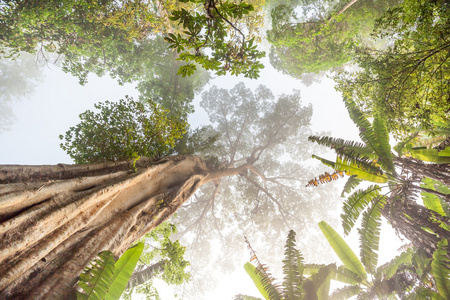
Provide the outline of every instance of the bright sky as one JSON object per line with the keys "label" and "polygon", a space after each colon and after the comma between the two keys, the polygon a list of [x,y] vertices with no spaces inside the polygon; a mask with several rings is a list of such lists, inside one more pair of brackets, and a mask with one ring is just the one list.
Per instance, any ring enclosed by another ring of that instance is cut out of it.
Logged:
{"label": "bright sky", "polygon": [[[43,82],[25,99],[21,99],[15,103],[13,109],[17,119],[10,131],[0,133],[0,164],[44,164],[71,163],[71,158],[59,148],[60,141],[58,136],[79,122],[78,115],[88,109],[92,109],[94,103],[107,100],[115,101],[127,95],[138,97],[133,85],[119,86],[116,81],[107,77],[99,78],[95,76],[90,76],[87,86],[80,86],[77,79],[61,71],[55,66],[45,68],[43,75]],[[212,80],[206,88],[216,85],[222,88],[231,88],[239,82],[244,81],[248,87],[256,88],[259,84],[263,84],[271,88],[274,94],[289,93],[294,89],[301,90],[303,104],[312,103],[313,107],[312,129],[317,132],[330,131],[332,136],[348,139],[358,139],[356,128],[351,121],[338,93],[334,90],[332,79],[324,78],[321,83],[307,87],[298,81],[275,71],[270,65],[267,58],[264,62],[266,67],[257,81],[233,77],[222,77]],[[233,274],[224,277],[222,283],[217,289],[207,294],[204,299],[231,299],[235,295],[242,293],[259,296],[250,279],[242,268]],[[387,230],[383,230],[382,235],[380,257],[380,264],[396,256],[396,249],[402,244]],[[208,123],[206,115],[197,105],[197,112],[189,119],[192,127]],[[357,238],[354,229],[350,244],[355,253],[359,254]],[[162,299],[175,299],[172,291],[169,289],[161,293]],[[241,265],[248,261],[249,256],[245,244],[243,244],[243,253]],[[340,227],[335,229],[342,233]],[[194,103],[198,104],[199,96]],[[284,250],[280,247],[279,254]],[[333,253],[330,247],[329,254]]]}

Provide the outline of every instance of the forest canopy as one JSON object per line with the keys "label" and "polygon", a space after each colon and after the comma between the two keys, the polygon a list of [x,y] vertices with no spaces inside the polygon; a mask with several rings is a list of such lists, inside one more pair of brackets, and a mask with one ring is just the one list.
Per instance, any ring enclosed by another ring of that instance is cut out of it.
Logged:
{"label": "forest canopy", "polygon": [[[264,299],[387,299],[450,299],[450,122],[450,3],[445,0],[269,0],[125,0],[44,0],[13,0],[0,2],[0,110],[0,134],[13,124],[11,104],[35,92],[53,68],[79,83],[76,87],[88,90],[91,81],[108,80],[122,91],[133,88],[133,98],[118,93],[111,98],[104,90],[79,116],[78,124],[60,128],[61,147],[75,164],[39,165],[0,165],[0,294],[13,299],[66,299],[83,289],[86,293],[111,286],[118,277],[124,298],[131,299],[138,293],[149,299],[160,299],[159,278],[172,285],[184,284],[178,290],[182,299],[200,299],[238,267],[246,240],[251,257],[244,267]],[[380,259],[387,244],[383,224],[387,224],[405,243],[388,261]],[[358,136],[342,138],[334,133],[350,120]],[[43,106],[32,115],[53,111],[48,123],[65,119],[61,112]],[[134,266],[119,276],[121,256],[134,258]],[[349,244],[353,230],[359,237],[359,253],[354,253]],[[21,148],[35,148],[25,136],[21,137]],[[327,87],[335,88],[337,99],[326,94]],[[342,263],[339,267],[329,254],[334,251]],[[58,90],[60,79],[53,77],[51,87]],[[346,114],[340,114],[333,101],[339,101]],[[273,277],[262,261],[276,268]],[[331,281],[340,281],[344,286],[334,290]],[[274,249],[284,246],[284,260]],[[241,294],[234,299],[259,299]],[[326,125],[333,134],[317,131]],[[276,280],[283,271],[284,277],[279,285]],[[63,96],[70,99],[70,88]]]}

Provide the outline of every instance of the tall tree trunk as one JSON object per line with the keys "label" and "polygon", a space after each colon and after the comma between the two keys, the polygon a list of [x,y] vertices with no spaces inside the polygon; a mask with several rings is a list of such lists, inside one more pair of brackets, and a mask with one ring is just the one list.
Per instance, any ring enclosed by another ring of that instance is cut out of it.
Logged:
{"label": "tall tree trunk", "polygon": [[110,250],[118,256],[126,250],[135,241],[170,217],[197,189],[201,185],[221,177],[237,174],[248,166],[211,172],[200,158],[185,156],[176,156],[157,160],[142,158],[136,162],[136,168],[132,167],[131,161],[85,165],[27,166],[0,166],[0,294],[3,299],[64,299],[73,289],[79,275],[85,266],[101,251]]}
{"label": "tall tree trunk", "polygon": [[450,164],[441,164],[427,163],[420,160],[415,159],[411,158],[394,158],[394,163],[398,166],[408,171],[416,176],[423,177],[427,177],[438,181],[450,187]]}

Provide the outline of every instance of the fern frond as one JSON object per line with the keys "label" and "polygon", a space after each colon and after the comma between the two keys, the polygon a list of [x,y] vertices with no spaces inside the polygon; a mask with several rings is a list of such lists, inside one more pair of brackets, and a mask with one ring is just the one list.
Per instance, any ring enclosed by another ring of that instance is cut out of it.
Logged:
{"label": "fern frond", "polygon": [[286,241],[285,250],[285,259],[281,262],[283,262],[283,272],[285,277],[283,281],[284,297],[288,299],[300,299],[302,292],[301,286],[303,279],[303,269],[304,267],[303,258],[299,250],[296,249],[295,234],[294,230],[290,230],[288,237]]}
{"label": "fern frond", "polygon": [[334,272],[336,268],[335,263],[330,265],[324,266],[319,269],[318,272],[311,276],[309,279],[312,283],[314,287],[314,294],[310,297],[306,292],[303,299],[312,299],[316,294],[317,300],[328,299],[329,293],[330,283],[331,277]]}
{"label": "fern frond", "polygon": [[[373,156],[373,151],[363,143],[347,140],[325,136],[309,136],[308,140],[319,144],[327,147],[331,149],[341,149],[352,150],[361,155],[368,156],[368,157]],[[371,157],[374,158],[376,157]]]}
{"label": "fern frond", "polygon": [[406,138],[398,143],[394,146],[394,150],[398,153],[398,156],[402,156],[403,154],[403,149],[405,146],[407,144],[414,140],[419,134],[419,132],[416,132],[410,135]]}
{"label": "fern frond", "polygon": [[383,209],[386,202],[386,196],[379,196],[377,200],[372,202],[372,204],[367,211],[364,212],[362,220],[361,227],[358,231],[360,236],[360,253],[361,261],[365,267],[370,273],[374,273],[378,262],[378,257],[377,252],[379,248],[379,244],[381,224],[381,210]]}
{"label": "fern frond", "polygon": [[380,187],[377,185],[372,185],[365,189],[361,189],[356,191],[344,202],[343,207],[343,213],[341,214],[342,224],[345,235],[349,234],[354,225],[356,221],[359,217],[363,210],[365,210],[371,201],[379,196],[380,191]]}
{"label": "fern frond", "polygon": [[341,194],[341,197],[344,197],[346,193],[348,194],[362,182],[362,180],[358,179],[356,175],[353,175],[349,177],[345,185]]}

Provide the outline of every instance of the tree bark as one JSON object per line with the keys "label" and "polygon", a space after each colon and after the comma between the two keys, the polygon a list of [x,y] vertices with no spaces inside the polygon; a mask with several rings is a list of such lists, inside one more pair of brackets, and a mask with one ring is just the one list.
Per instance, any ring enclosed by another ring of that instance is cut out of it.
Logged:
{"label": "tree bark", "polygon": [[0,294],[3,299],[64,299],[72,291],[83,268],[101,251],[108,250],[119,256],[138,239],[169,218],[200,186],[218,177],[238,174],[240,168],[210,171],[201,158],[186,156],[175,156],[156,160],[148,158],[142,158],[136,162],[136,168],[132,167],[132,161],[83,165],[25,166],[14,165],[0,166]]}

